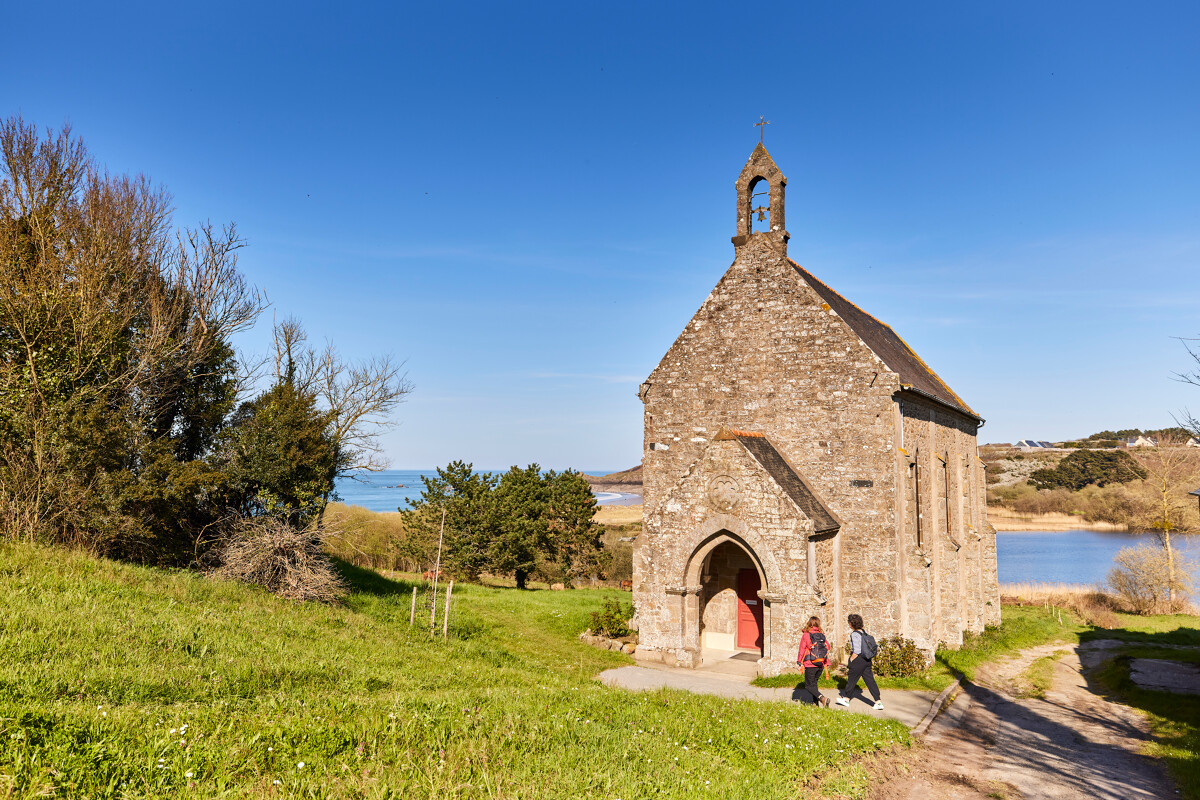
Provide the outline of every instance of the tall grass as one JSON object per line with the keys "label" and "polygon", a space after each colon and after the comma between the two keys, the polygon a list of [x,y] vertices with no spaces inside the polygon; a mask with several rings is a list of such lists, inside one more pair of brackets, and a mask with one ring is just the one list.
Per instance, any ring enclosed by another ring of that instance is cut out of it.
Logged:
{"label": "tall grass", "polygon": [[361,507],[332,503],[326,509],[325,522],[333,532],[326,540],[326,548],[333,555],[349,563],[368,568],[420,572],[429,566],[413,555],[415,548],[408,546],[407,532],[400,514],[373,512]]}
{"label": "tall grass", "polygon": [[259,589],[209,580],[188,572],[141,568],[28,545],[3,545],[0,553],[0,796],[19,798],[47,796],[102,798],[195,797],[417,798],[534,797],[794,798],[809,776],[849,758],[908,740],[901,723],[782,704],[764,704],[677,693],[630,694],[598,685],[593,676],[630,658],[583,645],[575,638],[603,597],[628,597],[614,590],[549,592],[456,585],[450,638],[430,638],[427,622],[408,628],[412,585],[348,565],[340,567],[352,590],[343,605],[317,606],[280,600]]}

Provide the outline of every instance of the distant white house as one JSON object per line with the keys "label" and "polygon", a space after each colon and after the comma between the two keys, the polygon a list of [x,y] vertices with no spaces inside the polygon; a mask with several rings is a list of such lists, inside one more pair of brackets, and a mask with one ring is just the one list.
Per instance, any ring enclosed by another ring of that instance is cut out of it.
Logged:
{"label": "distant white house", "polygon": [[1200,438],[1196,437],[1191,437],[1185,444],[1186,446],[1191,447],[1200,447]]}
{"label": "distant white house", "polygon": [[1014,446],[1023,452],[1029,452],[1041,450],[1055,449],[1050,442],[1027,439],[1021,439]]}
{"label": "distant white house", "polygon": [[1139,435],[1139,436],[1127,438],[1122,442],[1125,446],[1130,448],[1137,447],[1152,447],[1157,446],[1157,441],[1154,439]]}

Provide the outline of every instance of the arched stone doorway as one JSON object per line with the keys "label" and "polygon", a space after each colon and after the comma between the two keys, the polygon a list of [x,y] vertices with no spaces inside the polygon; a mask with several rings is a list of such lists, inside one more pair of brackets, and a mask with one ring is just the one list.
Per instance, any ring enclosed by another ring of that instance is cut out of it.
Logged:
{"label": "arched stone doorway", "polygon": [[687,562],[683,595],[683,649],[680,653],[683,664],[697,668],[708,661],[740,660],[754,662],[771,656],[772,634],[772,604],[785,602],[783,596],[775,593],[779,577],[769,560],[765,562],[746,539],[745,533],[753,539],[758,539],[740,524],[717,528],[697,541]]}
{"label": "arched stone doorway", "polygon": [[748,551],[727,538],[709,552],[702,565],[699,582],[700,640],[701,650],[753,652],[761,656],[763,643],[763,605],[758,593],[764,589],[756,564]]}

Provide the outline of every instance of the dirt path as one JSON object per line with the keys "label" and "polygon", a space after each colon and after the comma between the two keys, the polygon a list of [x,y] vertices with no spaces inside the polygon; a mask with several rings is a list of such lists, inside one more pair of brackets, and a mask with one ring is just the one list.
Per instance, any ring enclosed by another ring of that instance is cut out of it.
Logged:
{"label": "dirt path", "polygon": [[[1103,800],[1160,800],[1178,795],[1161,765],[1139,753],[1149,738],[1144,721],[1135,711],[1104,699],[1090,688],[1079,657],[1089,668],[1104,659],[1108,643],[1094,642],[1077,650],[1070,645],[1052,644],[1023,651],[1020,656],[997,661],[981,669],[973,684],[964,684],[963,693],[934,724],[924,742],[905,762],[888,766],[876,777],[881,780],[872,794],[874,800],[971,800],[1001,797],[1011,800],[1062,800],[1080,798]],[[1054,664],[1053,683],[1043,698],[1020,699],[1013,682],[1036,659],[1062,650],[1068,651]]]}

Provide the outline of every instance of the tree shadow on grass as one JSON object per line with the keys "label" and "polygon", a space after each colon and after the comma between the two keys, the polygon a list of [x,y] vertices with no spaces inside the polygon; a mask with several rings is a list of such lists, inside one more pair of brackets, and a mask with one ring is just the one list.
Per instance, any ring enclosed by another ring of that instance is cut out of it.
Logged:
{"label": "tree shadow on grass", "polygon": [[1200,646],[1200,627],[1187,627],[1179,626],[1171,631],[1148,632],[1121,628],[1109,629],[1094,627],[1079,634],[1080,642],[1109,639],[1115,639],[1130,643],[1149,644],[1160,644],[1194,646]]}
{"label": "tree shadow on grass", "polygon": [[387,578],[373,570],[357,566],[337,558],[331,558],[332,563],[339,574],[346,582],[351,592],[385,597],[390,596],[411,594],[414,587],[422,591],[425,587],[425,581],[400,581]]}
{"label": "tree shadow on grass", "polygon": [[[1143,688],[1134,683],[1131,676],[1131,664],[1137,653],[1158,645],[1167,647],[1157,656],[1173,661],[1170,646],[1200,646],[1200,630],[1180,626],[1171,631],[1151,632],[1096,628],[1080,636],[1085,641],[1120,639],[1126,647],[1115,648],[1091,669],[1083,671],[1089,691],[1158,717],[1152,725],[1155,737],[1164,747],[1157,755],[1165,762],[1185,796],[1200,796],[1200,761],[1195,756],[1200,750],[1200,695]],[[1190,660],[1195,651],[1177,650],[1180,660]]]}

